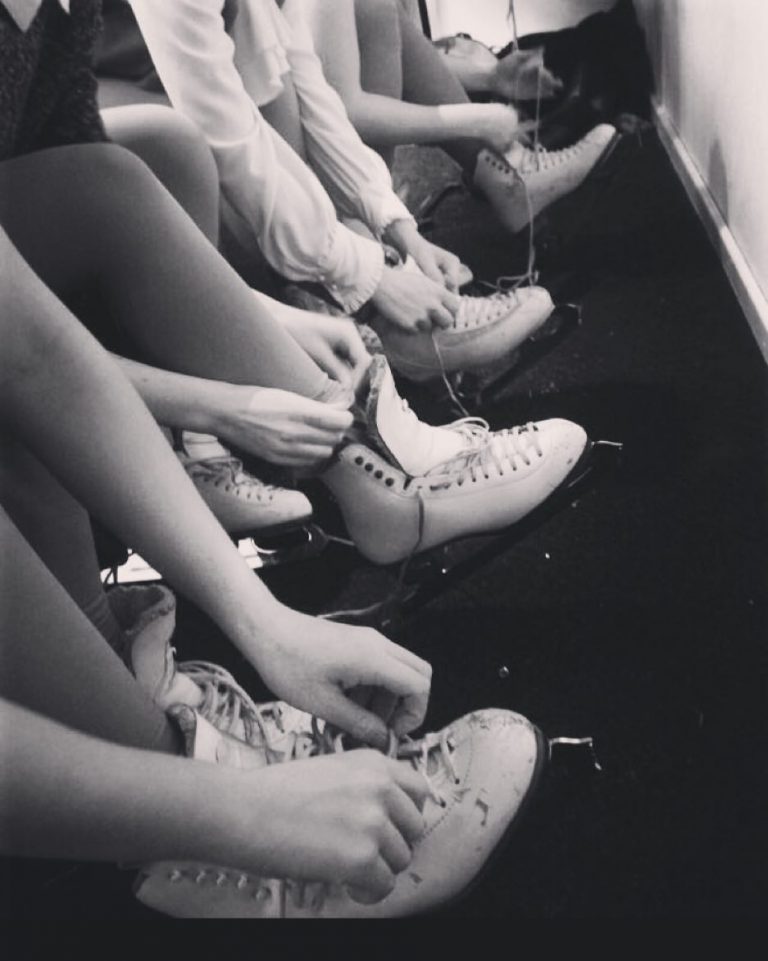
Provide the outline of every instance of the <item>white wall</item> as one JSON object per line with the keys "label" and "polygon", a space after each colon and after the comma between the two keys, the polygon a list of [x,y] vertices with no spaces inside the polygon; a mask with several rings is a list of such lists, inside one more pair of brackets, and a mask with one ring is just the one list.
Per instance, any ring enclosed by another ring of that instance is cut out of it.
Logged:
{"label": "white wall", "polygon": [[661,117],[672,137],[669,143],[678,160],[689,190],[697,190],[702,196],[694,199],[705,218],[721,216],[722,222],[710,225],[740,297],[752,300],[750,319],[763,346],[768,351],[768,126],[768,0],[634,0],[646,33],[654,66]]}
{"label": "white wall", "polygon": [[[502,47],[512,40],[513,34],[509,16],[509,0],[427,0],[433,37],[437,38],[464,31],[490,46]],[[589,14],[612,7],[615,0],[515,0],[515,12],[520,36],[531,33],[561,29],[575,24]]]}

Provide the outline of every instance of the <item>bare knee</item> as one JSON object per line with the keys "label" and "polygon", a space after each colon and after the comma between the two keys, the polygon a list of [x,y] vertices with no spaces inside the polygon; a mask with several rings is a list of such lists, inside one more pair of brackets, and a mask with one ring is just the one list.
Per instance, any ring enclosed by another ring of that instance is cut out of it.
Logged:
{"label": "bare knee", "polygon": [[117,143],[123,146],[142,159],[160,181],[211,240],[215,240],[218,227],[219,195],[217,167],[211,151],[200,130],[190,121],[168,106],[141,104],[106,110],[102,113],[108,134]]}
{"label": "bare knee", "polygon": [[156,166],[187,168],[196,172],[198,176],[216,177],[216,169],[212,153],[198,127],[192,122],[170,107],[157,104],[134,104],[102,110],[102,117],[110,139],[140,157],[152,169]]}

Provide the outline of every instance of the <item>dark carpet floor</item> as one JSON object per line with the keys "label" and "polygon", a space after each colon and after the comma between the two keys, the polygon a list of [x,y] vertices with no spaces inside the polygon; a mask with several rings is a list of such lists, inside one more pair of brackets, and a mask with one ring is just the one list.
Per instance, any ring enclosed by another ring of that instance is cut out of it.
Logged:
{"label": "dark carpet floor", "polygon": [[[622,456],[557,514],[397,627],[398,637],[432,662],[436,671],[428,727],[434,728],[476,707],[503,706],[527,715],[548,735],[592,736],[602,771],[595,770],[586,751],[558,749],[530,810],[503,856],[468,899],[451,909],[451,916],[499,918],[760,917],[766,902],[768,807],[766,691],[768,629],[766,471],[766,367],[721,268],[658,142],[652,134],[624,155],[612,181],[587,187],[552,214],[538,246],[542,281],[565,299],[582,301],[582,323],[535,365],[521,371],[484,412],[495,426],[558,415],[581,422],[593,437],[623,441]],[[103,867],[14,864],[6,902],[17,917],[133,918],[146,914],[130,899],[130,874]],[[394,575],[369,568],[334,546],[323,559],[279,572],[270,579],[277,592],[310,608],[366,604],[390,588]],[[526,253],[494,226],[488,211],[464,194],[439,206],[433,238],[456,250],[485,280],[521,271]],[[399,172],[412,184],[412,203],[454,172],[435,150],[402,153]],[[199,654],[201,620],[188,610],[182,618],[181,656]],[[213,651],[208,637],[206,654],[242,671],[222,645]]]}

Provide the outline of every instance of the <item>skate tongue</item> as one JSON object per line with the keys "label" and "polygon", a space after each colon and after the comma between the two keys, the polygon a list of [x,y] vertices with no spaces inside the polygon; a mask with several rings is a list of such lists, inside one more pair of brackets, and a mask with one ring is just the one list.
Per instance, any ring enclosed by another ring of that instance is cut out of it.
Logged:
{"label": "skate tongue", "polygon": [[411,476],[422,476],[439,464],[454,458],[462,451],[466,441],[461,434],[444,428],[435,427],[422,423],[397,392],[389,365],[384,356],[375,356],[371,364],[369,389],[365,407],[366,435],[389,462]]}
{"label": "skate tongue", "polygon": [[522,166],[526,157],[526,149],[520,141],[515,141],[510,149],[504,154],[504,158],[511,167],[518,169]]}
{"label": "skate tongue", "polygon": [[192,759],[243,769],[263,768],[267,763],[262,753],[233,738],[222,735],[214,725],[190,707],[180,704],[171,708],[168,713],[174,720],[184,739],[186,756]]}
{"label": "skate tongue", "polygon": [[138,682],[160,708],[166,709],[175,704],[182,704],[194,708],[201,703],[202,693],[198,686],[188,678],[177,672],[173,649],[170,642],[175,626],[175,597],[165,588],[157,586],[147,589],[158,593],[156,601],[144,609],[133,627],[128,633],[130,644],[130,666]]}

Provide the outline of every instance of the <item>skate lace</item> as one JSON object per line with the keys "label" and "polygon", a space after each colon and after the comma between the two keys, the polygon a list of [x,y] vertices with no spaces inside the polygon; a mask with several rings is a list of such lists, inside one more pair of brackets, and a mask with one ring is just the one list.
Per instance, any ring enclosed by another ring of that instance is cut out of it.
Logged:
{"label": "skate lace", "polygon": [[584,148],[584,141],[582,140],[568,147],[555,151],[550,151],[538,144],[531,148],[523,147],[521,162],[518,167],[522,173],[543,171],[552,169],[574,158]]}
{"label": "skate lace", "polygon": [[[168,875],[170,883],[189,881],[197,885],[212,884],[218,887],[231,885],[244,895],[266,904],[276,900],[279,917],[286,917],[289,899],[298,908],[320,911],[336,886],[326,882],[315,882],[292,879],[271,879],[221,867],[192,866],[172,868]],[[425,778],[431,800],[444,809],[449,803],[438,781],[457,786],[460,780],[453,758],[455,746],[450,728],[441,732],[431,733],[416,741],[406,736],[399,738],[390,730],[386,754],[390,757],[408,762]],[[290,760],[342,753],[346,750],[345,734],[313,717],[311,729],[299,732],[292,738],[290,752],[268,752],[268,763],[279,763]],[[230,712],[233,704],[228,694],[234,694],[249,713],[253,712],[265,742],[269,744],[269,730],[261,715],[261,711],[225,670],[203,662],[193,662],[203,675],[211,674],[216,695],[225,688],[224,701],[212,700],[211,704],[214,711],[223,706],[225,715]]]}
{"label": "skate lace", "polygon": [[[529,423],[496,432],[488,443],[474,449],[465,451],[435,468],[426,474],[424,478],[432,490],[451,487],[455,483],[461,486],[467,481],[474,483],[483,478],[489,481],[492,469],[499,475],[505,474],[508,470],[517,471],[521,466],[530,467],[533,463],[533,455],[538,458],[543,457],[538,427],[535,423]],[[438,483],[429,483],[435,478]]]}
{"label": "skate lace", "polygon": [[505,315],[520,302],[516,288],[506,290],[495,289],[493,293],[483,296],[473,296],[465,295],[461,297],[458,311],[453,320],[453,328],[462,329],[477,327],[496,321]]}
{"label": "skate lace", "polygon": [[[448,801],[436,782],[439,774],[446,774],[450,782],[455,786],[461,782],[452,757],[455,745],[451,737],[451,730],[447,729],[441,732],[430,733],[415,741],[406,736],[399,739],[390,729],[386,754],[393,759],[408,761],[425,779],[431,800],[442,808],[448,807]],[[321,910],[335,886],[325,882],[310,882],[285,879],[278,882],[281,917],[286,915],[288,897],[297,908],[311,908],[317,911]],[[344,742],[346,735],[327,724],[321,729],[319,720],[313,717],[311,737],[300,742],[301,756],[316,756],[342,753],[346,750]]]}
{"label": "skate lace", "polygon": [[[192,660],[177,664],[178,672],[190,678],[203,693],[203,701],[197,709],[200,714],[221,732],[243,739],[251,746],[264,748],[268,763],[274,763],[275,758],[284,754],[293,756],[296,741],[301,737],[301,732],[287,731],[284,727],[281,709],[277,701],[258,706],[227,670],[216,664],[199,660]],[[286,744],[278,749],[273,740],[274,728],[286,739]],[[243,733],[238,732],[241,724]]]}
{"label": "skate lace", "polygon": [[251,499],[253,495],[259,500],[271,500],[276,488],[245,472],[242,461],[233,456],[204,458],[188,462],[186,466],[191,477],[214,481],[215,486],[224,488],[228,491],[233,488],[244,486],[248,488],[247,498]]}
{"label": "skate lace", "polygon": [[[450,781],[456,784],[459,780],[452,756],[455,745],[449,728],[439,732],[432,732],[419,739],[414,740],[407,736],[399,737],[390,729],[386,751],[387,756],[397,760],[407,760],[426,780],[431,799],[441,807],[446,807],[448,802],[436,784],[436,775],[446,771]],[[346,750],[344,741],[347,735],[326,723],[321,730],[319,719],[313,717],[311,738],[306,740],[304,744],[309,753],[304,756],[315,756],[342,753]],[[430,772],[430,760],[433,764]]]}

